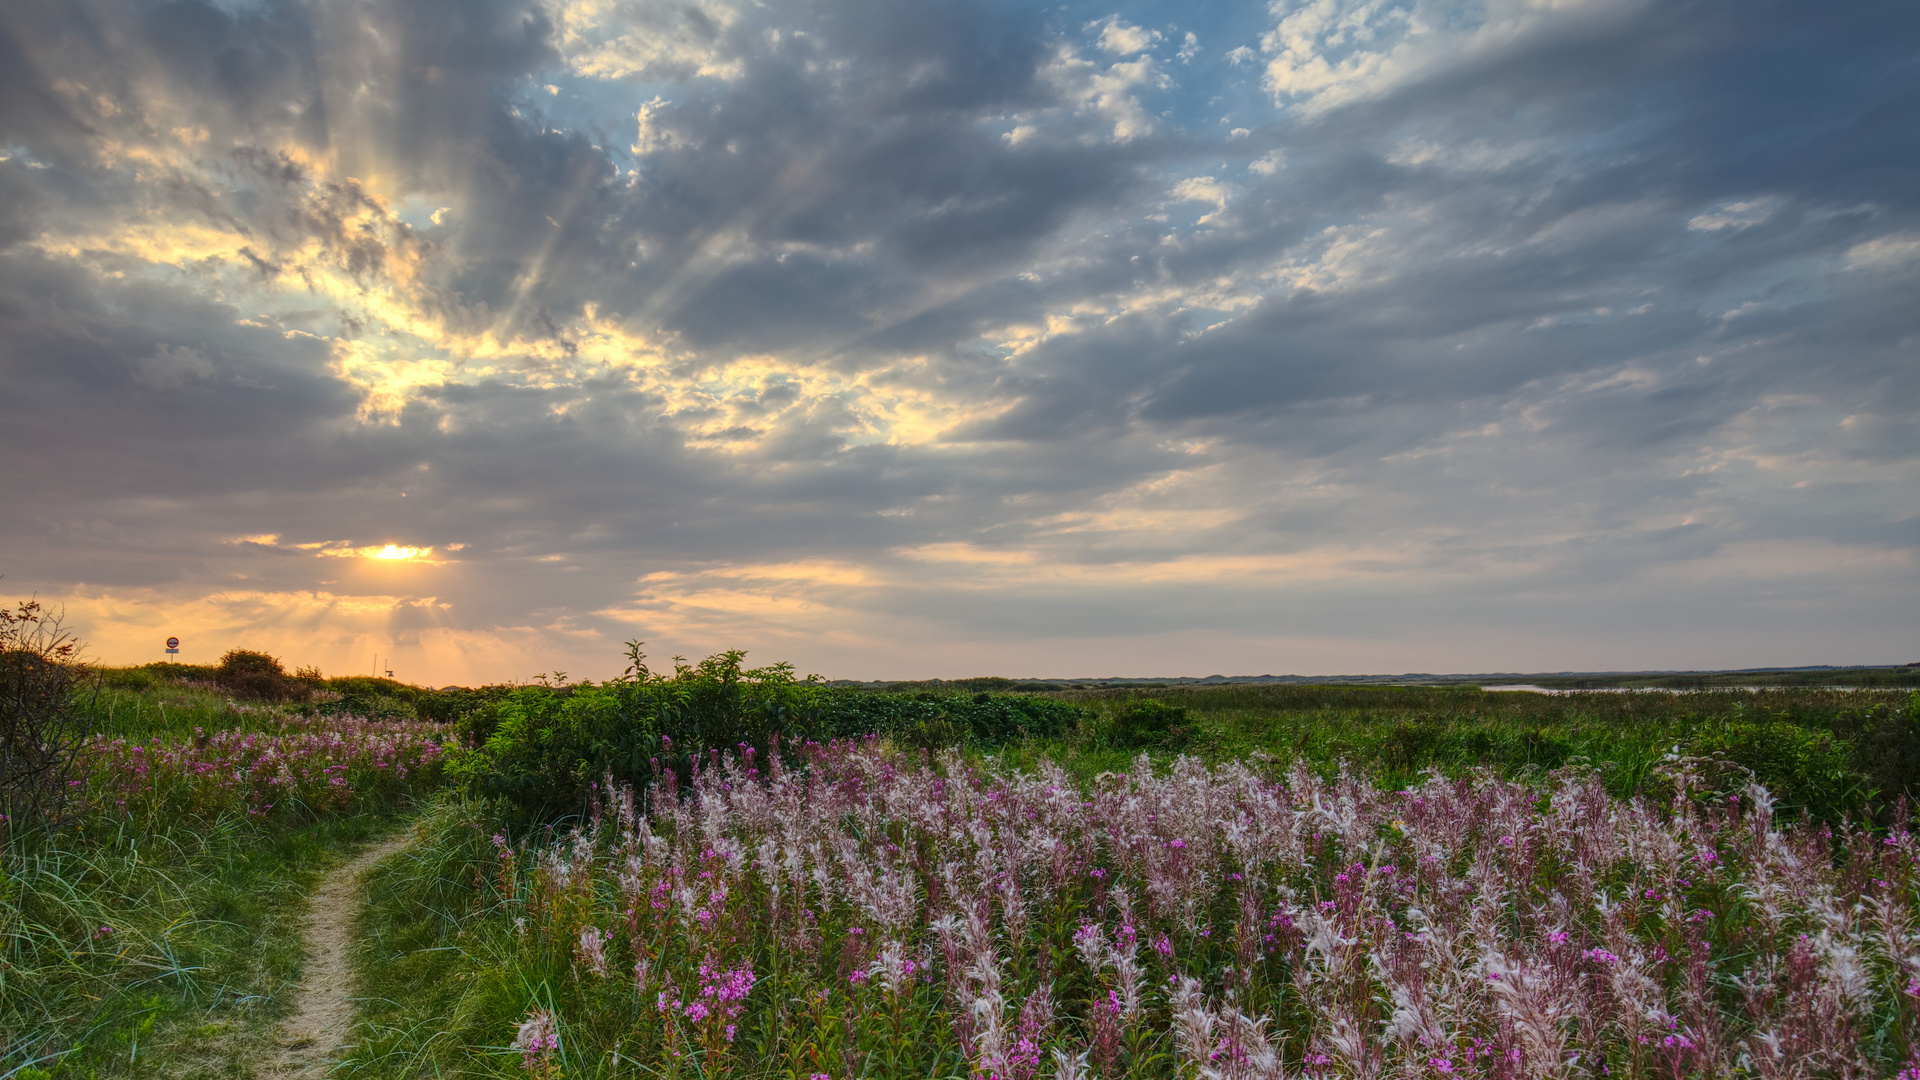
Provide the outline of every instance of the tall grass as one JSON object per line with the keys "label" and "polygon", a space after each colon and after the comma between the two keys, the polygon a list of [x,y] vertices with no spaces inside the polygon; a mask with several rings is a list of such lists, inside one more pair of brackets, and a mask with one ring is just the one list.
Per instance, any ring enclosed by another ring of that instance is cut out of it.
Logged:
{"label": "tall grass", "polygon": [[50,824],[0,833],[0,1077],[242,1075],[301,957],[295,915],[306,886],[345,846],[374,834],[438,780],[441,728],[421,723],[302,717],[283,707],[235,702],[216,689],[163,679],[113,679],[111,674],[75,700],[76,717],[94,732],[77,759],[82,772],[63,815]]}
{"label": "tall grass", "polygon": [[270,830],[238,811],[169,828],[144,828],[129,822],[13,837],[0,856],[0,1076],[162,1076],[182,1061],[210,1053],[242,1062],[246,1021],[275,1014],[300,959],[296,914],[306,887],[341,847],[388,827],[385,816],[369,814]]}
{"label": "tall grass", "polygon": [[153,737],[190,733],[197,728],[210,731],[253,730],[282,723],[294,711],[284,706],[235,701],[232,696],[208,683],[188,683],[172,680],[151,680],[131,685],[111,670],[93,685],[82,688],[75,702],[83,724],[91,734],[141,740]]}

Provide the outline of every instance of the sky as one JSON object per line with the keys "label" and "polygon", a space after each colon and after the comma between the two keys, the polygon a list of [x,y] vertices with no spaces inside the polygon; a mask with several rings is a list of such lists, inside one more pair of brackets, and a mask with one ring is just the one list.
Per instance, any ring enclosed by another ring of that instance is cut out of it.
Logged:
{"label": "sky", "polygon": [[249,647],[338,675],[383,669],[422,685],[613,676],[629,639],[656,661],[733,649],[836,679],[1677,669],[1920,661],[1920,7],[1909,0],[1301,0],[1218,4],[851,0],[8,0],[0,20],[0,595],[58,606],[100,662],[146,663],[177,635],[188,663]]}

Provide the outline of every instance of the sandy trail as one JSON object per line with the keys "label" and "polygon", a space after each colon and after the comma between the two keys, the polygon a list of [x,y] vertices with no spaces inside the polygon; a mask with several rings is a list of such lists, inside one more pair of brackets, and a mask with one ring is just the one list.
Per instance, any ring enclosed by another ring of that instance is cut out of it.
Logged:
{"label": "sandy trail", "polygon": [[374,864],[404,847],[409,838],[405,832],[360,853],[354,859],[332,871],[309,901],[302,929],[307,951],[302,980],[296,992],[293,1013],[282,1026],[277,1060],[263,1064],[259,1080],[317,1080],[325,1075],[333,1056],[349,1039],[354,1018],[353,981],[350,962],[354,925],[361,905],[363,876]]}

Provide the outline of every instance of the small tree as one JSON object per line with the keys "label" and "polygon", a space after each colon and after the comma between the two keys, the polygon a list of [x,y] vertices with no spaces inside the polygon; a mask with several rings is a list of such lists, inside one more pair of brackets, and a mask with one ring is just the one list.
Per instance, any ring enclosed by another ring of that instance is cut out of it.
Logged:
{"label": "small tree", "polygon": [[11,610],[0,608],[0,812],[8,828],[29,820],[45,820],[56,817],[65,804],[75,756],[86,735],[73,707],[75,694],[87,673],[76,657],[78,644],[63,626],[61,614],[46,611],[37,601],[24,601]]}

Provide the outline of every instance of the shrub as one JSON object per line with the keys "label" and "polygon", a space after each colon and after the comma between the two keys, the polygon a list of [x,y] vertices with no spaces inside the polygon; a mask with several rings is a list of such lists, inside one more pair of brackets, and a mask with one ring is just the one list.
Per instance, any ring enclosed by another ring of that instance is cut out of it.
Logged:
{"label": "shrub", "polygon": [[451,770],[476,795],[504,797],[534,815],[562,814],[582,808],[591,784],[607,776],[643,789],[667,772],[690,782],[698,758],[715,748],[775,753],[781,741],[796,749],[804,743],[879,734],[927,750],[968,743],[999,744],[1030,737],[1057,738],[1072,732],[1086,712],[1059,700],[982,692],[971,694],[928,691],[905,695],[826,687],[815,677],[797,678],[789,663],[746,670],[743,651],[722,652],[693,665],[679,660],[672,675],[650,672],[635,644],[630,644],[630,666],[623,678],[600,684],[542,684],[518,688],[481,699],[461,724],[468,751],[455,757]]}
{"label": "shrub", "polygon": [[184,682],[210,682],[215,678],[216,668],[208,665],[185,664],[163,661],[148,663],[141,669],[156,678]]}
{"label": "shrub", "polygon": [[76,659],[77,643],[62,626],[60,616],[46,611],[37,601],[26,601],[9,610],[0,607],[0,825],[56,816],[65,803],[74,757],[84,736],[73,709],[75,694],[85,675],[85,668]]}
{"label": "shrub", "polygon": [[214,672],[214,682],[223,689],[237,696],[261,701],[276,702],[307,699],[311,694],[311,688],[287,675],[278,659],[262,652],[235,648],[224,654]]}
{"label": "shrub", "polygon": [[1191,735],[1187,708],[1155,699],[1138,699],[1118,703],[1109,718],[1106,727],[1107,740],[1117,749],[1176,748],[1185,744]]}
{"label": "shrub", "polygon": [[101,669],[94,672],[105,689],[143,692],[153,688],[158,677],[148,669],[135,667]]}
{"label": "shrub", "polygon": [[874,734],[897,736],[914,743],[916,732],[944,732],[952,736],[952,743],[1000,744],[1024,738],[1057,738],[1070,734],[1087,714],[1085,709],[1055,699],[980,692],[969,695],[926,691],[909,694],[844,689],[826,695],[819,704],[820,718],[827,738]]}
{"label": "shrub", "polygon": [[1701,757],[1723,759],[1750,771],[1753,778],[1772,792],[1782,812],[1832,822],[1861,814],[1869,808],[1872,792],[1869,779],[1854,768],[1854,749],[1830,733],[1809,729],[1781,719],[1771,718],[1762,720],[1739,720],[1696,734],[1689,744],[1690,752]]}
{"label": "shrub", "polygon": [[678,661],[673,675],[650,672],[636,643],[629,646],[630,667],[622,678],[601,684],[544,684],[522,687],[479,704],[462,725],[472,748],[455,757],[450,771],[477,794],[504,797],[533,815],[561,814],[581,808],[590,783],[604,776],[645,788],[660,768],[690,779],[696,757],[707,747],[770,746],[776,739],[827,734],[818,707],[826,692],[816,679],[796,679],[790,664],[745,670],[742,651],[720,653],[694,665]]}
{"label": "shrub", "polygon": [[1865,780],[1883,817],[1891,804],[1903,797],[1911,801],[1920,794],[1920,691],[1909,696],[1904,709],[1884,703],[1838,713],[1832,722],[1834,735],[1851,743],[1853,767]]}

